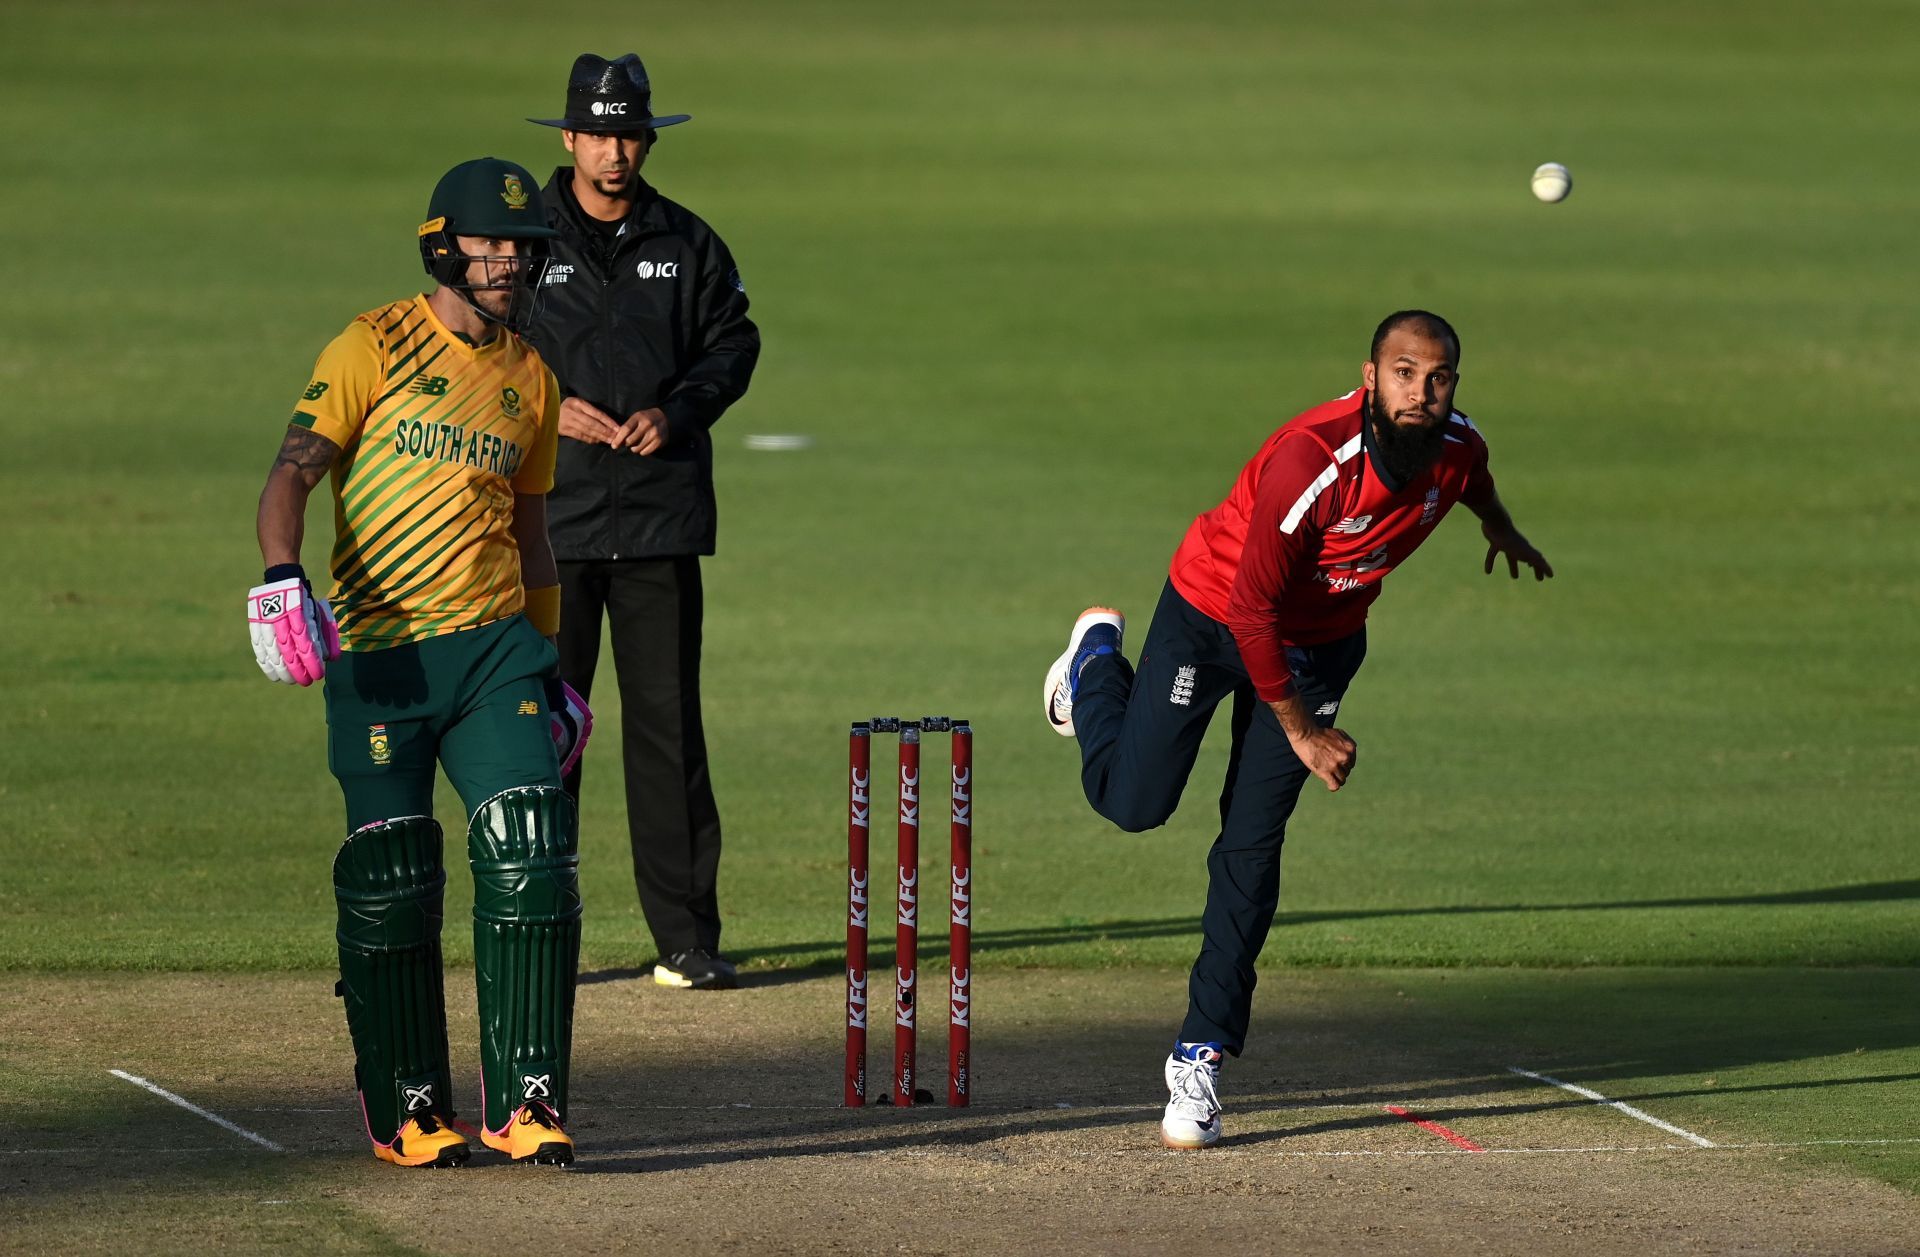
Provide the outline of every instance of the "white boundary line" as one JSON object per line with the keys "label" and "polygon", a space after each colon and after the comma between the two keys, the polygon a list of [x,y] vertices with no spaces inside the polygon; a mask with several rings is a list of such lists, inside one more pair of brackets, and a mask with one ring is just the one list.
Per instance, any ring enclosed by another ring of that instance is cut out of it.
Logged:
{"label": "white boundary line", "polygon": [[196,1105],[173,1093],[141,1077],[119,1069],[107,1071],[112,1075],[148,1091],[272,1152],[286,1152],[283,1147],[222,1117]]}
{"label": "white boundary line", "polygon": [[1705,1148],[1718,1147],[1715,1143],[1701,1136],[1655,1117],[1641,1110],[1622,1102],[1611,1100],[1598,1092],[1539,1073],[1515,1066],[1507,1066],[1510,1073],[1536,1080],[1584,1097],[1687,1140],[1695,1145]]}

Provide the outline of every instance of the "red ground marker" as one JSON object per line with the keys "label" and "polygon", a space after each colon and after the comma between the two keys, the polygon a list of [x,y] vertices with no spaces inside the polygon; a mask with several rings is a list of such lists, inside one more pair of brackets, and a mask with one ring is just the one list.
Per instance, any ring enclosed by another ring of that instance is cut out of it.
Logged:
{"label": "red ground marker", "polygon": [[1420,1118],[1405,1108],[1395,1105],[1385,1105],[1385,1110],[1414,1124],[1458,1147],[1471,1152],[1484,1152],[1485,1149],[1441,1124]]}

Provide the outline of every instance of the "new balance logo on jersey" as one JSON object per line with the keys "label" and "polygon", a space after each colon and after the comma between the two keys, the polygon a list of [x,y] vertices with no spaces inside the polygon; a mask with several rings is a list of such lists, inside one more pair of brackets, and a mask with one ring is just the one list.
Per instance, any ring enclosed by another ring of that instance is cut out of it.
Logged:
{"label": "new balance logo on jersey", "polygon": [[1343,535],[1356,535],[1365,531],[1373,521],[1373,515],[1363,515],[1356,517],[1346,517],[1330,528],[1330,532]]}
{"label": "new balance logo on jersey", "polygon": [[640,261],[636,267],[636,273],[640,279],[661,278],[677,278],[679,262],[664,262]]}
{"label": "new balance logo on jersey", "polygon": [[1338,700],[1325,703],[1319,706],[1314,713],[1316,717],[1323,717],[1332,716],[1336,714],[1340,705]]}
{"label": "new balance logo on jersey", "polygon": [[1190,706],[1197,680],[1197,665],[1180,665],[1177,670],[1170,695],[1170,702],[1175,705]]}
{"label": "new balance logo on jersey", "polygon": [[416,373],[409,381],[407,391],[417,395],[438,397],[446,395],[449,383],[448,377],[428,376],[423,373]]}

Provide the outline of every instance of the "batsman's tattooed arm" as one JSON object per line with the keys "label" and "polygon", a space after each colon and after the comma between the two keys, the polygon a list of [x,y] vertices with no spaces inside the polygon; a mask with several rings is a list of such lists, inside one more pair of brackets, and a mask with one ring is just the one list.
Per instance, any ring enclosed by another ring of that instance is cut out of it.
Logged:
{"label": "batsman's tattooed arm", "polygon": [[304,530],[304,515],[307,497],[340,455],[340,447],[325,437],[299,425],[291,425],[270,470],[259,503],[256,525],[263,561],[267,567],[298,563]]}
{"label": "batsman's tattooed arm", "polygon": [[340,452],[340,447],[323,436],[291,424],[270,472],[278,472],[283,466],[293,469],[309,489],[316,485]]}

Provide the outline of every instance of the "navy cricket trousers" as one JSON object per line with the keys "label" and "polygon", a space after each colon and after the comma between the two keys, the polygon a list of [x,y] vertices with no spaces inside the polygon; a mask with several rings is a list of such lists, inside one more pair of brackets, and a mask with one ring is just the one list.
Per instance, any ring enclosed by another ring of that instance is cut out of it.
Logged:
{"label": "navy cricket trousers", "polygon": [[[1220,798],[1221,830],[1208,855],[1209,886],[1202,922],[1202,945],[1189,979],[1189,1008],[1178,1039],[1190,1042],[1216,1042],[1236,1056],[1244,1046],[1256,976],[1254,969],[1278,907],[1280,855],[1288,819],[1311,772],[1299,761],[1271,709],[1257,698],[1229,629],[1190,605],[1169,582],[1154,614],[1136,672],[1120,654],[1095,657],[1082,670],[1072,713],[1083,759],[1082,786],[1094,810],[1124,830],[1137,833],[1166,823],[1179,803],[1214,708],[1232,696],[1232,746]],[[1332,642],[1287,651],[1299,697],[1322,726],[1333,725],[1343,695],[1365,656],[1365,630]]]}

